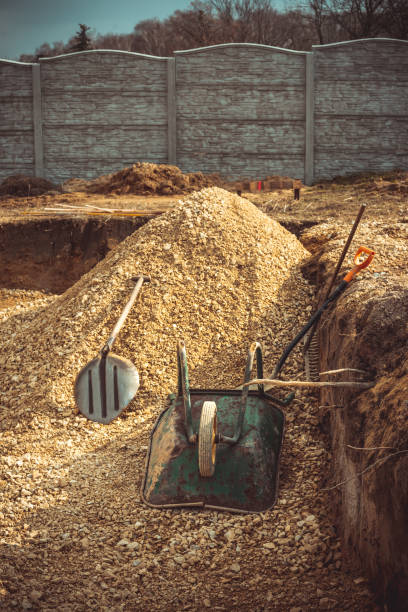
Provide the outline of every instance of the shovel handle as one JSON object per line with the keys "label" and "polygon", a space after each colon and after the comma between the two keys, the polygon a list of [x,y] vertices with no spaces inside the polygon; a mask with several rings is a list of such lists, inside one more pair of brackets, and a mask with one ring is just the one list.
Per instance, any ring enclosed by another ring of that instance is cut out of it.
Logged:
{"label": "shovel handle", "polygon": [[[367,267],[371,262],[375,254],[376,253],[372,250],[361,245],[358,249],[354,258],[354,268],[347,273],[343,280],[348,283],[352,280],[354,276],[358,274],[361,270]],[[367,256],[362,260],[363,255]]]}
{"label": "shovel handle", "polygon": [[149,282],[150,278],[146,276],[141,275],[132,279],[133,280],[137,280],[136,284],[129,299],[118,320],[108,340],[104,346],[102,350],[102,355],[106,355],[110,350],[119,332],[123,325],[125,320],[129,313],[137,297],[144,282]]}

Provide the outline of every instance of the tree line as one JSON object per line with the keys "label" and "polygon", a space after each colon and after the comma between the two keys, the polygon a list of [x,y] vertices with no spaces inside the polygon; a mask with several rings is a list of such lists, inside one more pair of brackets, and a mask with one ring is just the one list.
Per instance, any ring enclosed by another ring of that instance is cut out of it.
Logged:
{"label": "tree line", "polygon": [[309,51],[313,44],[322,44],[371,37],[387,37],[399,39],[408,39],[408,0],[289,0],[288,8],[280,11],[274,8],[272,0],[194,0],[185,11],[177,10],[165,20],[149,19],[137,23],[130,34],[119,34],[91,35],[91,27],[79,23],[79,30],[65,45],[62,41],[51,44],[45,42],[31,54],[22,54],[19,59],[24,62],[36,61],[40,58],[91,49],[112,49],[136,52],[157,56],[170,56],[175,51],[223,43],[244,42],[270,45],[295,50]]}

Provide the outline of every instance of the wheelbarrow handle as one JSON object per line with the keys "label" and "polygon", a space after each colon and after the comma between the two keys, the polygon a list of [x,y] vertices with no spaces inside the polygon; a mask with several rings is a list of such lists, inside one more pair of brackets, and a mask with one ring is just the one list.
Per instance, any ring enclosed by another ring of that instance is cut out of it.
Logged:
{"label": "wheelbarrow handle", "polygon": [[104,346],[101,351],[102,355],[106,355],[111,349],[113,344],[129,313],[137,297],[144,282],[149,282],[150,278],[146,276],[141,275],[136,277],[132,278],[132,280],[137,281],[135,286],[130,297],[119,318],[109,338]]}
{"label": "wheelbarrow handle", "polygon": [[[376,253],[372,250],[361,245],[358,249],[354,258],[354,268],[347,273],[343,280],[348,283],[363,269],[367,267],[371,262],[375,254]],[[362,255],[366,255],[366,257],[362,260]]]}

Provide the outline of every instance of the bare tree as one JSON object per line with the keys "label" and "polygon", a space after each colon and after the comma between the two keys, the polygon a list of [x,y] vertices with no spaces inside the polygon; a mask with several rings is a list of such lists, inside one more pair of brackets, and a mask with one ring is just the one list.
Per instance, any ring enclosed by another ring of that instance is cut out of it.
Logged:
{"label": "bare tree", "polygon": [[208,8],[215,17],[217,24],[217,31],[219,42],[234,42],[236,34],[235,9],[235,4],[234,0],[210,0],[207,3]]}
{"label": "bare tree", "polygon": [[[408,5],[406,0],[308,0],[308,8],[312,16],[313,20],[320,43],[333,42],[340,37],[344,40],[383,36],[384,35],[395,36],[406,39],[408,28]],[[333,30],[333,25],[337,25],[337,32]]]}
{"label": "bare tree", "polygon": [[212,45],[219,42],[218,33],[218,25],[216,20],[212,14],[210,8],[204,3],[191,3],[192,9],[185,11],[177,11],[166,21],[174,35],[174,38],[179,41],[183,49]]}
{"label": "bare tree", "polygon": [[351,39],[354,39],[378,36],[383,29],[384,15],[384,11],[386,4],[386,0],[331,0],[333,7],[331,13],[336,22],[348,33]]}
{"label": "bare tree", "polygon": [[131,51],[135,52],[144,53],[157,56],[165,56],[171,53],[169,42],[169,30],[165,23],[161,22],[157,19],[150,20],[146,20],[139,23],[135,26],[131,42]]}
{"label": "bare tree", "polygon": [[319,44],[324,44],[324,27],[327,20],[326,0],[310,0],[310,7],[313,17],[313,21],[319,40]]}
{"label": "bare tree", "polygon": [[33,54],[23,54],[19,56],[19,61],[24,62],[37,62],[39,58],[44,57],[50,57],[66,53],[65,46],[62,41],[57,41],[59,42],[54,42],[52,46],[48,43],[44,43],[39,47],[35,51]]}
{"label": "bare tree", "polygon": [[134,38],[132,34],[117,34],[109,33],[104,35],[100,35],[95,39],[94,44],[94,48],[101,49],[115,49],[125,51],[132,51],[133,38]]}
{"label": "bare tree", "polygon": [[408,39],[408,4],[407,0],[387,0],[387,5],[384,12],[384,29],[387,35],[391,37],[404,40]]}
{"label": "bare tree", "polygon": [[277,11],[270,0],[193,0],[186,11],[176,10],[167,20],[150,19],[138,23],[131,34],[109,34],[96,36],[92,42],[88,34],[89,26],[80,23],[80,30],[65,45],[60,41],[51,46],[46,42],[32,54],[19,56],[21,61],[35,61],[40,57],[48,57],[77,50],[95,48],[128,50],[159,56],[170,56],[173,51],[230,42],[244,42],[257,43],[299,50],[309,50],[314,43],[322,44],[366,37],[389,36],[393,38],[408,39],[408,0],[290,0],[297,8]]}

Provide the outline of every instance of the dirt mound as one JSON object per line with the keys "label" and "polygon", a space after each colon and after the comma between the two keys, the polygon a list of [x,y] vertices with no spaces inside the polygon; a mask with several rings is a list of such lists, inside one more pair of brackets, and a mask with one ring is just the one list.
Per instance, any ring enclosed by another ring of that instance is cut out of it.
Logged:
{"label": "dirt mound", "polygon": [[404,170],[398,170],[380,173],[356,173],[343,176],[336,176],[333,180],[321,181],[319,185],[344,186],[352,186],[369,192],[378,191],[381,193],[394,192],[408,193],[408,172]]}
{"label": "dirt mound", "polygon": [[90,184],[90,181],[83,179],[75,178],[71,178],[61,183],[60,187],[62,192],[64,193],[87,192],[88,188]]}
{"label": "dirt mound", "polygon": [[94,193],[136,194],[145,195],[155,194],[160,195],[184,194],[211,186],[220,186],[222,182],[220,176],[216,174],[205,175],[200,172],[183,174],[177,166],[139,162],[115,173],[102,176],[88,184],[87,191]]}
{"label": "dirt mound", "polygon": [[40,195],[49,191],[57,189],[55,185],[48,180],[38,177],[27,176],[18,174],[7,177],[0,184],[0,195],[11,195],[24,197]]}
{"label": "dirt mound", "polygon": [[[138,272],[150,275],[153,283],[144,289],[140,305],[130,313],[125,332],[120,336],[120,350],[134,356],[146,390],[158,392],[171,389],[175,383],[174,353],[177,339],[185,338],[193,370],[200,366],[208,384],[240,384],[247,348],[254,339],[263,339],[272,328],[275,343],[282,347],[289,320],[294,324],[304,317],[302,306],[310,288],[295,269],[308,254],[295,237],[247,201],[218,188],[212,188],[193,195],[172,211],[148,223],[125,240],[75,285],[37,316],[21,323],[21,328],[10,335],[4,351],[13,353],[16,342],[24,346],[25,360],[18,367],[19,380],[31,376],[31,368],[36,371],[39,355],[44,357],[43,374],[37,374],[31,400],[38,406],[39,397],[48,406],[54,404],[73,407],[71,383],[79,364],[84,364],[99,351],[101,339],[107,337],[131,289],[130,278]],[[14,384],[10,386],[9,401],[21,405]],[[17,374],[11,361],[11,376]],[[24,411],[30,405],[26,398]],[[52,373],[61,372],[56,379]]]}
{"label": "dirt mound", "polygon": [[222,179],[219,174],[204,174],[200,172],[192,173],[183,173],[177,166],[139,162],[114,173],[101,176],[91,181],[77,178],[73,178],[62,183],[61,188],[64,193],[81,192],[123,195],[127,194],[148,195],[172,195],[185,194],[208,187],[215,186],[223,187],[231,191],[243,192],[276,191],[293,188],[294,180],[290,177],[275,175],[267,177],[261,180],[254,180],[247,178],[237,181],[227,181]]}

